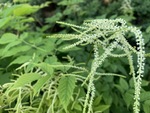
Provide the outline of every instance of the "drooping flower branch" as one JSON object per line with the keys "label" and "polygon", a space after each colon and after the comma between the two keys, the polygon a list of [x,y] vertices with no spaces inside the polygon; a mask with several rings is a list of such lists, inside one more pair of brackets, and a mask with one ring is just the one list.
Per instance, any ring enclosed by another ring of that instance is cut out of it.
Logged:
{"label": "drooping flower branch", "polygon": [[[87,81],[88,83],[87,93],[86,95],[84,105],[83,113],[91,113],[92,111],[92,104],[94,99],[95,93],[94,81],[94,77],[97,73],[97,68],[104,64],[105,63],[105,59],[110,56],[119,58],[122,57],[127,57],[130,67],[130,74],[132,74],[134,82],[135,88],[135,92],[134,99],[135,101],[133,107],[135,113],[139,113],[140,109],[139,110],[140,104],[139,102],[140,98],[140,94],[141,84],[142,78],[144,74],[144,62],[145,58],[144,56],[145,52],[144,47],[144,40],[143,40],[141,31],[135,27],[129,26],[127,26],[125,21],[122,19],[116,19],[112,20],[106,19],[98,19],[94,20],[88,20],[84,22],[82,26],[79,26],[67,23],[62,22],[58,22],[58,23],[70,26],[79,34],[62,34],[50,36],[50,37],[54,37],[61,38],[67,40],[77,40],[76,42],[64,48],[65,49],[69,49],[79,45],[86,45],[88,44],[93,45],[93,49],[94,53],[93,52],[94,58],[91,67],[91,69],[85,80],[82,85],[84,85]],[[125,36],[128,33],[133,33],[135,36],[136,43],[137,49],[133,48],[128,41]],[[133,64],[133,54],[137,54],[137,65],[138,69],[136,74],[135,72],[135,67]],[[117,49],[122,51],[122,53],[120,54],[116,54],[112,53]],[[104,51],[101,55],[99,52],[99,48],[101,47]],[[107,74],[108,73],[104,74],[107,75]]]}

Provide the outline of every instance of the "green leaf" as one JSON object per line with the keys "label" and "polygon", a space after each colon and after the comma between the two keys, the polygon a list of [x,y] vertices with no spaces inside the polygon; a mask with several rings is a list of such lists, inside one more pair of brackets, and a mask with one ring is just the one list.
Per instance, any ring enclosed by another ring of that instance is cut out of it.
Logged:
{"label": "green leaf", "polygon": [[3,35],[2,36],[0,39],[0,44],[5,44],[15,41],[17,38],[18,37],[14,34],[10,33],[6,33]]}
{"label": "green leaf", "polygon": [[3,58],[15,55],[20,52],[24,52],[29,50],[31,47],[29,46],[23,45],[25,46],[21,46],[15,47],[9,50],[9,52],[3,53],[5,54],[1,57]]}
{"label": "green leaf", "polygon": [[144,104],[143,103],[143,107],[144,113],[150,113],[150,105]]}
{"label": "green leaf", "polygon": [[129,81],[129,84],[131,88],[134,88],[134,82],[132,77]]}
{"label": "green leaf", "polygon": [[127,82],[122,78],[121,77],[119,83],[121,86],[125,91],[128,90],[129,87]]}
{"label": "green leaf", "polygon": [[54,14],[56,15],[49,17],[51,18],[46,18],[46,23],[54,23],[59,20],[61,20],[59,19],[63,16],[62,13],[58,12],[56,13]]}
{"label": "green leaf", "polygon": [[47,76],[42,76],[34,85],[33,87],[34,93],[35,96],[36,94],[42,87],[45,83],[51,79],[53,75],[45,75]]}
{"label": "green leaf", "polygon": [[59,1],[58,5],[69,5],[78,4],[84,2],[84,0],[64,0],[60,2]]}
{"label": "green leaf", "polygon": [[19,16],[28,15],[34,13],[40,9],[40,7],[38,6],[32,6],[28,4],[22,4],[18,5],[18,7],[14,9],[13,13],[15,16]]}
{"label": "green leaf", "polygon": [[34,18],[30,17],[27,18],[23,19],[19,22],[25,23],[26,22],[34,22],[35,21]]}
{"label": "green leaf", "polygon": [[14,4],[16,2],[24,3],[22,2],[29,2],[29,0],[13,0]]}
{"label": "green leaf", "polygon": [[99,106],[94,108],[95,113],[96,111],[99,112],[97,111],[102,112],[106,110],[111,106],[109,105],[99,105]]}
{"label": "green leaf", "polygon": [[144,103],[150,106],[150,100],[146,100]]}
{"label": "green leaf", "polygon": [[150,81],[142,80],[142,82],[141,86],[148,86],[149,82]]}
{"label": "green leaf", "polygon": [[107,91],[103,93],[103,99],[106,104],[112,104],[113,100],[113,98],[110,92]]}
{"label": "green leaf", "polygon": [[[61,63],[57,61],[57,57],[55,56],[50,56],[52,57],[47,57],[44,62],[45,62],[51,65],[56,69],[54,70],[61,70],[62,72],[66,72],[69,68],[70,67],[65,67],[64,64]],[[70,65],[72,65],[71,63]],[[68,63],[68,65],[69,65],[69,64]]]}
{"label": "green leaf", "polygon": [[73,92],[73,91],[75,87],[76,78],[72,76],[62,76],[59,82],[58,89],[58,94],[60,101],[63,106],[64,109],[67,110],[67,107],[72,96]]}
{"label": "green leaf", "polygon": [[10,49],[15,46],[20,44],[22,42],[20,40],[16,40],[6,45],[1,54],[3,55],[9,51],[9,49]]}
{"label": "green leaf", "polygon": [[8,73],[8,72],[4,74],[0,73],[1,74],[0,77],[0,85],[2,85],[11,81],[10,80],[11,73]]}
{"label": "green leaf", "polygon": [[133,101],[133,97],[134,93],[126,92],[123,96],[123,98],[125,102],[127,105],[128,108],[132,103],[131,102]]}
{"label": "green leaf", "polygon": [[75,103],[74,107],[73,108],[79,111],[82,111],[82,108],[80,104],[79,103]]}
{"label": "green leaf", "polygon": [[19,77],[15,82],[13,86],[12,85],[11,89],[8,90],[12,90],[17,88],[22,87],[27,84],[32,82],[33,81],[34,81],[40,78],[42,76],[40,74],[36,73],[26,73],[28,74],[24,74]]}
{"label": "green leaf", "polygon": [[124,75],[128,75],[127,71],[126,70],[121,64],[117,64],[118,70]]}
{"label": "green leaf", "polygon": [[124,91],[120,85],[116,84],[114,86],[122,93],[124,93]]}
{"label": "green leaf", "polygon": [[3,12],[2,10],[3,13],[1,13],[2,18],[3,17],[7,17],[5,18],[10,17],[12,18],[13,17],[12,14],[13,10],[17,7],[19,6],[17,5],[12,5],[11,7],[3,9]]}
{"label": "green leaf", "polygon": [[150,92],[142,92],[140,96],[140,101],[142,102],[143,101],[150,100]]}
{"label": "green leaf", "polygon": [[45,60],[46,63],[53,64],[57,62],[57,57],[55,56],[50,56],[52,57],[47,57]]}
{"label": "green leaf", "polygon": [[96,106],[99,105],[102,98],[102,95],[98,95],[98,96],[94,101],[93,103],[95,107]]}
{"label": "green leaf", "polygon": [[13,61],[10,63],[8,67],[14,64],[21,64],[26,62],[30,60],[31,58],[31,56],[20,56],[18,57]]}
{"label": "green leaf", "polygon": [[4,27],[11,19],[11,17],[8,17],[0,19],[0,28]]}
{"label": "green leaf", "polygon": [[146,30],[147,33],[150,33],[150,26],[148,26]]}
{"label": "green leaf", "polygon": [[39,47],[41,48],[48,52],[49,53],[51,53],[55,48],[56,50],[54,42],[52,42],[52,41],[48,39],[44,39],[43,41],[42,39],[43,44],[44,45]]}
{"label": "green leaf", "polygon": [[54,70],[50,64],[42,62],[42,63],[36,65],[39,67],[45,72],[50,75],[52,75],[54,71]]}

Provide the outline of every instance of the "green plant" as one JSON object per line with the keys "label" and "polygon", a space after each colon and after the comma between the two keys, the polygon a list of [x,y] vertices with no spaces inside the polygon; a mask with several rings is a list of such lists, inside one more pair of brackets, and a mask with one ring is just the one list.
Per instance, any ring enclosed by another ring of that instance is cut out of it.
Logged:
{"label": "green plant", "polygon": [[[138,106],[138,101],[134,100],[134,96],[138,97],[134,90],[139,91],[134,85],[138,86],[138,75],[135,74],[136,81],[134,78],[134,74],[139,69],[134,65],[139,65],[136,61],[140,52],[134,38],[137,36],[136,30],[141,35],[137,28],[129,26],[135,25],[139,25],[142,32],[145,43],[146,53],[150,52],[149,51],[149,25],[149,21],[146,17],[148,16],[148,7],[149,2],[140,2],[143,4],[141,10],[139,1],[121,0],[111,0],[107,2],[106,0],[93,0],[95,1],[87,0],[51,0],[51,2],[46,2],[47,0],[12,0],[8,0],[1,0],[0,11],[1,22],[0,25],[0,51],[1,49],[0,58],[0,113],[40,113],[75,113],[92,112],[97,113],[101,112],[108,113],[132,113],[134,101],[135,101],[137,105],[136,110],[140,109],[140,112],[149,113],[150,102],[149,93],[149,78],[148,74],[150,69],[149,64],[149,60],[146,60],[145,75],[141,84],[140,106]],[[80,25],[85,19],[92,19],[89,21],[85,21],[83,25],[79,26],[72,24],[76,24]],[[61,25],[54,23],[59,20],[64,21],[70,23],[57,22]],[[63,25],[69,25],[74,31],[72,31]],[[59,32],[64,33],[73,33],[71,34],[59,34]],[[45,38],[48,34],[51,38]],[[116,17],[121,19],[114,20]],[[50,35],[56,33],[57,31],[57,35]],[[148,57],[149,53],[144,55]],[[111,20],[104,19],[102,18],[108,18]],[[126,24],[122,19],[126,20]],[[93,19],[98,18],[97,21]],[[133,76],[127,76],[132,74]]]}
{"label": "green plant", "polygon": [[[67,23],[62,22],[58,22],[58,23],[70,26],[79,34],[60,34],[49,37],[57,37],[65,39],[76,40],[80,40],[64,48],[67,49],[74,47],[78,45],[86,45],[90,44],[93,45],[93,49],[94,59],[92,63],[90,71],[88,75],[82,85],[83,85],[88,81],[89,81],[84,106],[83,113],[88,113],[92,112],[92,106],[95,94],[94,80],[94,76],[97,74],[104,75],[100,73],[97,73],[97,69],[103,64],[105,60],[108,56],[115,57],[127,57],[130,67],[130,74],[132,74],[134,82],[135,90],[135,94],[134,99],[135,101],[133,107],[135,113],[139,113],[140,109],[139,107],[140,105],[139,101],[140,99],[140,95],[141,83],[144,71],[144,64],[145,56],[144,58],[145,53],[144,48],[144,40],[143,40],[141,31],[139,30],[135,27],[129,26],[130,27],[127,26],[125,21],[121,19],[110,20],[106,19],[99,20],[97,19],[98,20],[93,20],[85,21],[83,25],[84,26],[79,26]],[[128,32],[133,33],[135,36],[137,48],[137,50],[130,45],[127,40],[125,36]],[[133,53],[137,55],[137,64],[138,66],[137,73],[135,73],[135,68],[133,64]],[[99,49],[103,49],[104,51],[100,54]],[[114,49],[118,53],[113,53]],[[88,105],[88,109],[87,111],[87,107]]]}

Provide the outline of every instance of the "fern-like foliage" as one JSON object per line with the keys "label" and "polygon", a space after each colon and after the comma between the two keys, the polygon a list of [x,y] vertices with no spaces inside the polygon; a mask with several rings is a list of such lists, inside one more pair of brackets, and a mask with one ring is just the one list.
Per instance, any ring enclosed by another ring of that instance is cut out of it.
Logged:
{"label": "fern-like foliage", "polygon": [[[98,19],[94,20],[88,20],[84,22],[82,26],[79,26],[67,23],[62,22],[58,22],[59,24],[63,24],[71,27],[78,33],[76,34],[58,34],[50,36],[48,37],[54,37],[61,38],[65,40],[77,40],[76,42],[64,48],[65,49],[69,49],[79,45],[86,45],[88,44],[93,45],[94,57],[91,67],[91,69],[88,75],[83,83],[83,85],[88,82],[88,90],[85,99],[83,113],[89,113],[93,112],[92,109],[92,104],[94,99],[95,93],[95,89],[93,81],[94,81],[94,77],[97,73],[97,68],[102,65],[105,61],[106,58],[110,56],[113,57],[127,57],[129,62],[130,68],[130,74],[132,74],[134,81],[135,89],[134,102],[133,109],[135,113],[139,113],[140,109],[140,105],[139,101],[140,99],[140,95],[141,83],[144,71],[144,59],[145,61],[144,53],[145,55],[144,46],[144,40],[143,40],[141,31],[135,27],[129,26],[126,23],[123,19],[117,19],[113,20],[105,19]],[[130,44],[126,38],[126,34],[129,34],[127,33],[131,33],[135,35],[136,45],[136,49],[130,45]],[[133,54],[137,54],[137,64],[138,70],[135,70],[135,66],[133,64]],[[123,51],[119,54],[115,54],[114,51],[115,51],[118,50]],[[105,51],[101,54],[99,53],[99,49],[103,49]],[[107,75],[107,73],[104,74]]]}

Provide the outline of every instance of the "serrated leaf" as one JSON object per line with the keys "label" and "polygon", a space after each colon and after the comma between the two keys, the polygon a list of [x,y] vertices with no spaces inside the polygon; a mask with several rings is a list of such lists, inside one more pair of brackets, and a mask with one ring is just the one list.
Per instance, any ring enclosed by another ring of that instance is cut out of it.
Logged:
{"label": "serrated leaf", "polygon": [[8,90],[12,90],[17,88],[22,87],[27,84],[32,82],[33,81],[34,81],[40,78],[42,76],[40,74],[36,73],[26,73],[28,74],[24,74],[19,77],[15,82],[14,85]]}
{"label": "serrated leaf", "polygon": [[15,41],[17,38],[18,37],[14,34],[10,33],[6,33],[3,35],[2,36],[0,39],[0,44],[5,44]]}
{"label": "serrated leaf", "polygon": [[15,46],[20,44],[21,43],[20,40],[16,40],[6,45],[2,52],[2,54],[6,54],[4,53],[8,52],[9,49]]}
{"label": "serrated leaf", "polygon": [[19,46],[15,48],[15,47],[9,50],[9,52],[3,53],[5,54],[1,57],[3,58],[15,55],[20,52],[24,52],[27,51],[32,47],[28,46],[24,45],[26,46]]}
{"label": "serrated leaf", "polygon": [[47,76],[42,76],[34,85],[33,87],[34,93],[35,96],[36,94],[42,87],[47,81],[51,79],[53,75],[45,75]]}
{"label": "serrated leaf", "polygon": [[50,53],[55,49],[55,45],[52,41],[51,43],[51,40],[47,39],[44,39],[43,41],[42,39],[43,45],[40,46],[41,49],[43,49],[49,53]]}
{"label": "serrated leaf", "polygon": [[66,110],[68,105],[73,93],[73,91],[75,87],[76,78],[72,76],[62,76],[59,82],[58,89],[58,94],[61,104],[62,104],[64,109]]}
{"label": "serrated leaf", "polygon": [[121,77],[119,83],[121,86],[125,91],[128,90],[129,87],[127,82],[122,78]]}
{"label": "serrated leaf", "polygon": [[47,63],[42,62],[42,63],[36,65],[39,67],[45,72],[50,75],[52,75],[54,71],[53,67],[49,64]]}
{"label": "serrated leaf", "polygon": [[21,64],[26,62],[30,60],[28,59],[31,59],[31,56],[20,56],[18,57],[10,63],[8,67],[14,64]]}
{"label": "serrated leaf", "polygon": [[50,56],[52,57],[47,57],[45,60],[46,63],[52,64],[56,62],[57,62],[57,57],[55,56]]}

